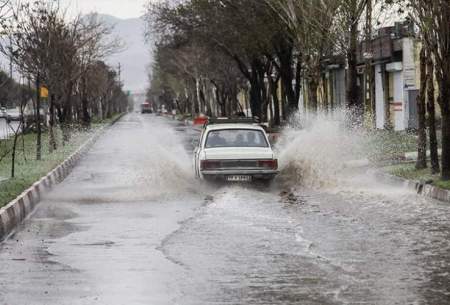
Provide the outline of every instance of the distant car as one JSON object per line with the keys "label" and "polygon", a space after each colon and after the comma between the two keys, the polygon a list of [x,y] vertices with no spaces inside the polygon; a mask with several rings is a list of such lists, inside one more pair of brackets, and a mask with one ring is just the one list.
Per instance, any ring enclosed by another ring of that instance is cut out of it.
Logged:
{"label": "distant car", "polygon": [[7,107],[1,107],[0,110],[0,118],[7,118],[8,114],[6,108]]}
{"label": "distant car", "polygon": [[146,102],[145,102],[141,104],[141,112],[142,114],[147,113],[153,113],[152,105],[150,103]]}
{"label": "distant car", "polygon": [[10,112],[6,113],[6,118],[8,122],[17,122],[22,121],[24,116],[23,114],[16,110],[11,110]]}
{"label": "distant car", "polygon": [[209,121],[204,128],[194,153],[194,165],[196,177],[207,180],[222,180],[232,182],[250,182],[254,180],[262,180],[271,181],[278,173],[278,160],[272,148],[264,128],[259,125],[247,120],[224,120]]}

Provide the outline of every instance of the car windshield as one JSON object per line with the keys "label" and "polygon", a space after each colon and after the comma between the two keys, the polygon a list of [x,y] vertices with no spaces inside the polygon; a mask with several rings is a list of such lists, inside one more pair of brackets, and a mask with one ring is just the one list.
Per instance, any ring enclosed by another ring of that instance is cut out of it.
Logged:
{"label": "car windshield", "polygon": [[205,148],[230,147],[267,147],[269,146],[263,131],[259,130],[245,129],[225,129],[223,130],[216,130],[209,132],[207,138]]}

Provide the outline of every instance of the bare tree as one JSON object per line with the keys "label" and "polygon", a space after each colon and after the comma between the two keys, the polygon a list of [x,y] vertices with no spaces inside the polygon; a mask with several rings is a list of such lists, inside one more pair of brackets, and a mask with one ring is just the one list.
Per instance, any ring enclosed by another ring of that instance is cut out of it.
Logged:
{"label": "bare tree", "polygon": [[339,7],[339,1],[319,1],[311,0],[305,1],[283,0],[266,0],[274,9],[285,23],[293,37],[296,43],[296,47],[302,55],[302,59],[305,67],[303,72],[304,78],[308,84],[308,93],[309,107],[312,112],[316,112],[318,108],[318,89],[323,72],[322,59],[327,55],[331,55],[334,48],[335,34],[331,29]]}
{"label": "bare tree", "polygon": [[435,106],[436,98],[435,100],[434,79],[434,65],[432,56],[428,51],[427,62],[427,106],[428,122],[429,141],[430,149],[431,169],[433,174],[439,173],[440,169],[438,150],[437,136],[436,127],[436,115]]}
{"label": "bare tree", "polygon": [[417,98],[418,125],[418,137],[417,141],[418,153],[418,158],[416,164],[416,169],[423,169],[427,167],[426,153],[427,151],[426,126],[426,90],[427,82],[426,59],[426,50],[423,46],[420,52],[420,83],[421,87],[420,92]]}
{"label": "bare tree", "polygon": [[[1,45],[0,51],[11,59],[22,74],[27,75],[30,79],[34,79],[36,83],[37,101],[37,109],[40,109],[40,97],[39,93],[40,83],[40,76],[39,67],[41,60],[36,50],[46,48],[41,42],[31,38],[42,32],[44,21],[36,17],[37,11],[28,3],[24,4],[20,3],[11,6],[7,6],[11,12],[11,17],[6,20],[2,20],[2,26],[3,30],[9,37],[9,44],[5,45]],[[36,117],[37,132],[36,145],[36,159],[41,160],[41,126],[40,117],[38,114]]]}
{"label": "bare tree", "polygon": [[444,180],[450,180],[450,72],[450,28],[449,24],[450,16],[450,2],[447,0],[400,0],[401,3],[406,2],[410,11],[410,17],[416,24],[419,28],[422,41],[432,57],[434,61],[434,70],[439,88],[438,102],[440,106],[442,118],[442,157],[441,178]]}

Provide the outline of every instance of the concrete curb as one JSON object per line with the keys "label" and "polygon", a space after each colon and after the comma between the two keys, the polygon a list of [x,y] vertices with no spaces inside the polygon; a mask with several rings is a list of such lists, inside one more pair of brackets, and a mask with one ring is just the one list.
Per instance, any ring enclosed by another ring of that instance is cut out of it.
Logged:
{"label": "concrete curb", "polygon": [[15,228],[24,220],[28,217],[40,201],[43,194],[51,189],[55,185],[61,182],[70,174],[72,170],[105,131],[106,129],[114,124],[122,118],[126,113],[119,115],[113,122],[99,130],[76,151],[58,166],[45,176],[31,186],[15,199],[5,206],[0,209],[0,241],[7,239],[10,235],[14,233]]}
{"label": "concrete curb", "polygon": [[406,187],[417,192],[417,194],[430,198],[445,202],[450,203],[450,191],[428,184],[418,181],[409,180],[386,173],[380,170],[375,170],[374,173],[375,177],[383,181],[400,186]]}

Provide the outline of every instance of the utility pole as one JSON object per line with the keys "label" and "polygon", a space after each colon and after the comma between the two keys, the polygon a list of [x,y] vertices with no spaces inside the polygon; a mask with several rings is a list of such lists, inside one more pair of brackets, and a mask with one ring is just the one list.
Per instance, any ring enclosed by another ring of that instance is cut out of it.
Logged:
{"label": "utility pole", "polygon": [[41,160],[41,139],[42,135],[41,124],[41,115],[40,111],[41,105],[41,92],[40,73],[38,72],[36,76],[36,120],[37,136],[36,141],[37,139],[36,146],[36,160]]}
{"label": "utility pole", "polygon": [[[13,75],[13,58],[12,51],[10,53],[11,53],[9,57],[9,71],[10,69],[9,74],[10,78],[12,81]],[[10,46],[11,51],[12,49],[12,40],[11,33],[9,36]]]}

